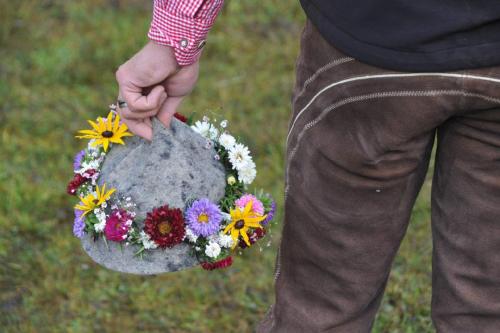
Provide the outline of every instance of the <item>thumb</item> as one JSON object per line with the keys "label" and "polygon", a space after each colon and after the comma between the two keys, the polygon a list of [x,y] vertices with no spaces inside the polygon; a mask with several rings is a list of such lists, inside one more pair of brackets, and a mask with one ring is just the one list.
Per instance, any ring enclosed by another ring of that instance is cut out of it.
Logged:
{"label": "thumb", "polygon": [[183,97],[168,97],[164,103],[161,107],[159,112],[157,115],[157,117],[160,121],[166,128],[170,127],[171,120],[180,104],[182,103]]}

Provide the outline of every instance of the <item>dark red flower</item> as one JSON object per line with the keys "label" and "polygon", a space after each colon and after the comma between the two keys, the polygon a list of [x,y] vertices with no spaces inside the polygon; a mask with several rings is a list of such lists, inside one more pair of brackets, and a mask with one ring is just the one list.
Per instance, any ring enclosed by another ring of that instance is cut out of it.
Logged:
{"label": "dark red flower", "polygon": [[208,270],[220,269],[228,267],[232,265],[233,261],[233,260],[232,256],[228,256],[228,257],[212,263],[210,262],[202,262],[201,265],[203,269]]}
{"label": "dark red flower", "polygon": [[188,119],[183,115],[177,112],[175,112],[174,115],[174,117],[183,122],[186,123]]}
{"label": "dark red flower", "polygon": [[86,181],[86,178],[85,178],[79,174],[75,174],[72,180],[68,183],[67,188],[67,193],[71,195],[76,195],[76,192],[79,187]]}
{"label": "dark red flower", "polygon": [[76,192],[79,187],[87,181],[91,179],[91,178],[96,172],[96,170],[92,169],[86,170],[83,176],[78,173],[75,174],[74,177],[69,183],[67,187],[67,193],[71,195],[76,195]]}
{"label": "dark red flower", "polygon": [[144,222],[144,230],[157,245],[162,248],[170,247],[170,248],[177,244],[181,243],[185,235],[185,224],[181,209],[175,208],[170,209],[167,205],[152,209],[154,210],[148,213]]}
{"label": "dark red flower", "polygon": [[[252,245],[260,239],[265,236],[266,232],[267,231],[263,228],[255,228],[252,233],[247,232],[248,237],[249,235],[250,244]],[[239,246],[240,248],[244,248],[243,249],[248,247],[248,246],[240,237]]]}

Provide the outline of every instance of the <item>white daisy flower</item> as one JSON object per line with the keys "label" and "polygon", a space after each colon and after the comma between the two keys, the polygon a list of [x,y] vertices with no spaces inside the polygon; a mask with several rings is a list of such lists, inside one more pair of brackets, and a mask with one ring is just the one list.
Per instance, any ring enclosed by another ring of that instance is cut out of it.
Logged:
{"label": "white daisy flower", "polygon": [[249,185],[253,182],[256,177],[256,167],[255,163],[251,160],[250,160],[243,166],[238,170],[238,179],[245,184]]}
{"label": "white daisy flower", "polygon": [[206,138],[214,140],[217,138],[218,134],[218,130],[212,124],[207,121],[196,121],[194,125],[190,126],[193,130],[201,135]]}
{"label": "white daisy flower", "polygon": [[237,142],[229,151],[228,156],[233,168],[238,170],[241,168],[250,161],[252,160],[249,149],[245,145],[238,143]]}
{"label": "white daisy flower", "polygon": [[205,253],[208,257],[215,258],[220,255],[221,249],[218,243],[212,242],[209,242],[205,249]]}
{"label": "white daisy flower", "polygon": [[236,139],[231,135],[226,133],[223,133],[219,138],[219,143],[227,150],[229,150],[233,148],[236,143]]}
{"label": "white daisy flower", "polygon": [[218,243],[221,247],[228,248],[232,247],[233,245],[233,238],[229,235],[225,234],[221,232],[218,237]]}
{"label": "white daisy flower", "polygon": [[204,137],[208,138],[209,137],[209,133],[211,126],[211,124],[206,121],[196,121],[194,125],[191,126],[192,129],[196,132],[200,134]]}

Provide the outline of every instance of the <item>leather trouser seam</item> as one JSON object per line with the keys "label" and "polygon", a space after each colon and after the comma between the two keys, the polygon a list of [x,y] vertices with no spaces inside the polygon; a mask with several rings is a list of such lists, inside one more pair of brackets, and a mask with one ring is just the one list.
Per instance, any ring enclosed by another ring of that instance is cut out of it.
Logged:
{"label": "leather trouser seam", "polygon": [[305,134],[307,132],[316,125],[332,111],[336,110],[341,107],[348,104],[366,101],[375,99],[393,97],[428,97],[448,95],[451,96],[461,96],[467,98],[479,98],[493,103],[500,104],[500,98],[495,97],[462,90],[405,90],[401,91],[389,91],[353,96],[342,99],[330,105],[321,111],[321,112],[317,117],[305,124],[301,131],[297,135],[296,143],[290,151],[289,157],[287,159],[285,177],[286,182],[284,199],[286,203],[290,187],[289,180],[289,174],[290,166]]}

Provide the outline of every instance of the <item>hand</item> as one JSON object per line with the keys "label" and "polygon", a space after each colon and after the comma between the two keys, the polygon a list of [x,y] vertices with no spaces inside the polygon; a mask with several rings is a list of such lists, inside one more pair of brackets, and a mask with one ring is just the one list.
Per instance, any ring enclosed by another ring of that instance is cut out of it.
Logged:
{"label": "hand", "polygon": [[149,42],[146,46],[120,67],[116,73],[116,78],[119,85],[119,99],[125,100],[127,107],[117,109],[123,120],[134,134],[152,140],[152,128],[150,118],[157,115],[165,126],[169,126],[172,117],[183,98],[191,92],[195,85],[198,77],[198,62],[188,66],[180,67],[177,62],[172,48]]}

